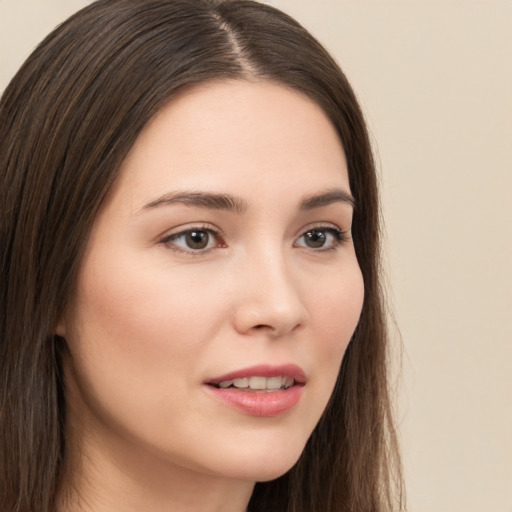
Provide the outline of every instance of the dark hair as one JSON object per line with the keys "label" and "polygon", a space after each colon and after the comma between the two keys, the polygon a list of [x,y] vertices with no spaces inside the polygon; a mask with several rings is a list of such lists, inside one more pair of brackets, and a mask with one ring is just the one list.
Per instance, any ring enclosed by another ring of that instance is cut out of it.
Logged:
{"label": "dark hair", "polygon": [[125,156],[146,123],[183,87],[206,81],[225,79],[268,80],[299,90],[321,106],[337,130],[346,154],[351,189],[357,203],[353,223],[353,239],[366,290],[361,318],[344,357],[336,387],[324,415],[311,436],[299,461],[289,472],[274,481],[257,484],[249,505],[251,512],[274,510],[293,512],[380,512],[402,507],[402,491],[396,438],[392,421],[386,369],[387,341],[379,268],[379,212],[375,168],[363,116],[347,79],[322,46],[292,18],[269,6],[246,0],[100,0],[77,13],[48,36],[28,59],[4,92],[0,105],[0,508],[2,512],[52,512],[65,451],[65,406],[60,371],[61,339],[53,335],[57,321],[71,297],[82,255],[94,218]]}

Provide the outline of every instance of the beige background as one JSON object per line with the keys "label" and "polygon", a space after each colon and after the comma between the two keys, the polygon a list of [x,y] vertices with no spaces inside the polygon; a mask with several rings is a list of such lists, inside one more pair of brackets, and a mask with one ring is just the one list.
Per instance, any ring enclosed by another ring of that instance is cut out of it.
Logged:
{"label": "beige background", "polygon": [[[401,381],[400,418],[410,512],[512,512],[512,206],[512,0],[379,0],[284,0],[271,2],[294,15],[316,34],[336,56],[357,91],[366,112],[380,160],[386,224],[390,293],[405,348]],[[29,52],[52,27],[87,2],[82,0],[0,0],[0,91]]]}

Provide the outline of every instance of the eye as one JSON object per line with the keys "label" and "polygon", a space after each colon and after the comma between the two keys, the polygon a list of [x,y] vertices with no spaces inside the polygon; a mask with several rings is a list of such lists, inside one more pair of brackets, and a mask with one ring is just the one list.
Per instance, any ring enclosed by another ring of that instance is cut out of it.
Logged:
{"label": "eye", "polygon": [[339,246],[340,244],[348,239],[346,232],[332,226],[327,227],[316,227],[308,230],[300,236],[295,245],[301,247],[305,247],[310,249],[323,250],[333,249]]}
{"label": "eye", "polygon": [[197,253],[205,252],[216,247],[223,247],[225,246],[220,238],[220,235],[210,228],[202,227],[192,227],[192,228],[171,234],[165,238],[160,242],[172,249],[180,252]]}

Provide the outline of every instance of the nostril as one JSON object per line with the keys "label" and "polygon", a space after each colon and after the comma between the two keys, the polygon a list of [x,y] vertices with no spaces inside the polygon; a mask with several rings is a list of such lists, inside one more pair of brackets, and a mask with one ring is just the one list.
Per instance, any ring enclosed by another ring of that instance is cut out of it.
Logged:
{"label": "nostril", "polygon": [[268,330],[272,332],[276,332],[277,329],[274,327],[270,325],[264,324],[257,324],[259,325],[255,325],[254,328],[256,330]]}

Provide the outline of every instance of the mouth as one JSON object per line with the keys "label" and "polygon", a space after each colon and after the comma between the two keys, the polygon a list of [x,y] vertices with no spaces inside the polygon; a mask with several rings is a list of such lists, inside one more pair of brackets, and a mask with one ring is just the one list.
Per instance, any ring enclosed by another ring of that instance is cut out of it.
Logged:
{"label": "mouth", "polygon": [[252,416],[269,417],[280,415],[294,407],[300,400],[306,381],[305,373],[301,368],[295,365],[272,366],[262,365],[235,371],[209,380],[204,383],[210,394],[225,404],[241,412]]}
{"label": "mouth", "polygon": [[289,388],[295,384],[295,380],[293,377],[283,376],[268,377],[260,376],[252,376],[225,380],[217,384],[210,384],[213,386],[220,389],[234,388],[245,391],[260,392],[275,392],[284,390]]}
{"label": "mouth", "polygon": [[270,392],[284,390],[296,385],[303,386],[306,382],[306,376],[304,371],[298,365],[291,364],[277,366],[271,365],[258,365],[234,371],[208,380],[205,384],[221,389],[225,389],[234,388],[246,391],[265,391]]}

